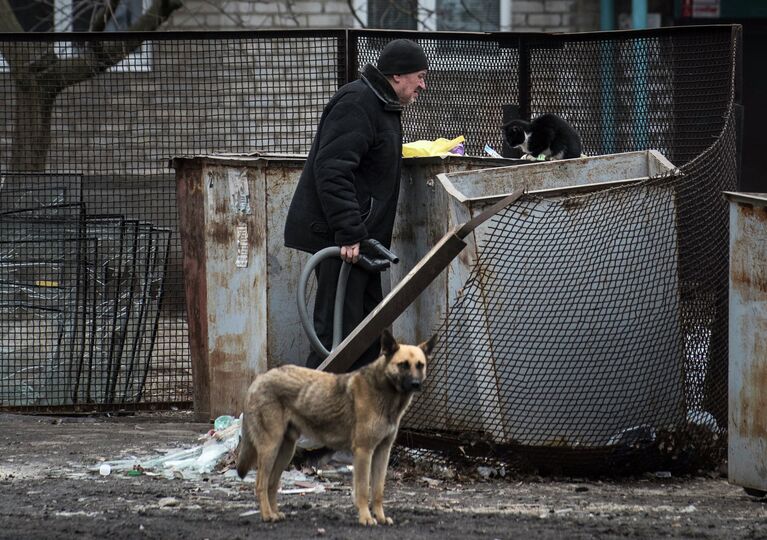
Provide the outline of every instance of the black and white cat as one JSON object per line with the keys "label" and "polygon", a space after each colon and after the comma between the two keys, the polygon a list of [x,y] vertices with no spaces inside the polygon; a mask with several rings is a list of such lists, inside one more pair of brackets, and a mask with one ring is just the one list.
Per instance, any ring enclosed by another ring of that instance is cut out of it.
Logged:
{"label": "black and white cat", "polygon": [[579,135],[566,121],[554,114],[543,114],[528,122],[521,120],[513,120],[503,125],[503,131],[506,141],[510,147],[521,149],[524,154],[537,158],[542,155],[545,159],[556,160],[582,157],[582,143]]}

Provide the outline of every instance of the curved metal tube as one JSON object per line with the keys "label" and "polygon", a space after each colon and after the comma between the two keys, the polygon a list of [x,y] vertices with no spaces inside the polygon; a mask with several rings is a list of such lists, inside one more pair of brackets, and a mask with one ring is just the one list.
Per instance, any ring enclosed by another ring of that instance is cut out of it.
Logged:
{"label": "curved metal tube", "polygon": [[[299,279],[297,291],[297,302],[301,324],[309,339],[312,349],[319,355],[324,358],[330,354],[319,339],[308,311],[305,300],[307,283],[315,267],[323,260],[333,257],[340,257],[340,247],[332,246],[323,249],[312,255],[303,269]],[[334,305],[333,330],[333,349],[342,341],[343,329],[343,307],[345,295],[351,264],[343,263],[340,270]]]}

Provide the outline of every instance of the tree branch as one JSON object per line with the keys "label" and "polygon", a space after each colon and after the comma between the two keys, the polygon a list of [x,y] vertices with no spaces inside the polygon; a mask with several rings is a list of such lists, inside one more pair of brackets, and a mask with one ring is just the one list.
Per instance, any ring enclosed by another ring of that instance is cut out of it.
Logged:
{"label": "tree branch", "polygon": [[91,15],[91,19],[89,25],[89,31],[96,32],[100,32],[104,31],[107,25],[114,17],[116,11],[122,0],[107,0],[100,9],[94,9]]}
{"label": "tree branch", "polygon": [[358,13],[356,8],[354,5],[354,0],[347,0],[347,3],[350,10],[355,19],[356,19],[363,29],[367,27],[366,23],[362,20]]}
{"label": "tree branch", "polygon": [[0,0],[0,32],[24,32],[23,28],[19,22],[8,1],[9,0]]}
{"label": "tree branch", "polygon": [[[141,46],[142,41],[137,39],[128,41],[96,41],[88,43],[88,48],[84,49],[81,55],[76,57],[61,59],[45,75],[58,82],[57,86],[62,89],[88,79],[97,74],[107,70],[126,58]],[[169,18],[172,13],[183,6],[183,2],[179,0],[153,0],[149,8],[128,30],[133,31],[154,31]]]}

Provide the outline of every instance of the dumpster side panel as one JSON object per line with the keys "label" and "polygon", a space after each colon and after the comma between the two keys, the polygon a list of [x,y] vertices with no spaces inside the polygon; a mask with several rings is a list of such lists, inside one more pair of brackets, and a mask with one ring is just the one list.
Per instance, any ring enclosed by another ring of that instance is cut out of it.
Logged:
{"label": "dumpster side panel", "polygon": [[207,310],[206,262],[205,235],[202,225],[205,220],[203,178],[201,166],[193,162],[185,162],[177,167],[176,179],[177,183],[177,201],[179,217],[179,226],[183,255],[183,271],[193,379],[193,391],[194,407],[198,418],[206,421],[210,416],[210,398],[209,391],[210,383],[207,342],[208,338]]}
{"label": "dumpster side panel", "polygon": [[[508,254],[506,271],[516,284],[537,283],[537,287],[527,289],[517,302],[487,310],[491,335],[504,335],[512,344],[514,362],[506,362],[500,375],[501,398],[506,426],[517,442],[530,445],[605,446],[620,440],[620,434],[645,422],[656,429],[677,423],[684,417],[683,341],[678,335],[661,342],[657,338],[667,326],[679,327],[679,289],[676,246],[669,248],[669,239],[676,237],[676,206],[673,188],[633,188],[601,194],[626,208],[624,215],[601,215],[599,198],[575,199],[565,206],[554,200],[540,200],[531,208],[527,219],[543,219],[556,212],[556,219],[550,220],[561,229],[549,231],[557,244],[543,247],[533,263],[521,257],[527,243],[535,238],[521,238],[518,255],[514,247]],[[598,228],[611,232],[610,241],[586,251],[579,248],[582,237]],[[571,300],[574,291],[587,291],[596,303],[576,309]],[[547,371],[530,372],[530,365],[547,365]],[[616,282],[608,277],[619,271],[625,279]],[[541,287],[541,268],[547,268],[545,285]],[[536,339],[542,335],[559,337],[554,341]],[[509,320],[518,322],[509,328]]]}
{"label": "dumpster side panel", "polygon": [[492,169],[476,170],[458,174],[451,174],[441,181],[448,184],[466,199],[492,197],[496,200],[520,187],[526,187],[528,191],[563,188],[643,178],[664,170],[667,163],[655,159],[651,170],[649,163],[650,156],[648,152],[642,151],[585,158],[544,162],[533,162],[529,165],[521,166],[517,165]]}
{"label": "dumpster side panel", "polygon": [[[487,207],[485,203],[463,204],[450,195],[437,178],[438,174],[467,171],[520,164],[520,160],[506,159],[493,159],[466,156],[441,159],[421,158],[404,160],[399,204],[391,248],[400,258],[400,264],[391,266],[390,277],[393,286],[400,282],[406,275],[450,229],[469,220]],[[477,380],[469,385],[439,384],[433,381],[449,381],[466,379],[466,373],[474,371],[479,380],[495,380],[493,366],[475,366],[472,358],[458,358],[450,352],[452,344],[446,343],[445,357],[451,360],[431,367],[429,392],[420,397],[419,406],[431,410],[449,410],[449,414],[434,419],[433,429],[474,431],[479,425],[498,439],[504,438],[497,394],[493,394],[470,409],[456,409],[451,406],[477,391]],[[464,240],[467,245],[449,265],[412,303],[397,319],[393,325],[394,334],[404,342],[417,343],[429,338],[443,323],[451,303],[460,295],[476,257],[476,239],[473,231]],[[477,347],[489,347],[489,336],[475,336]]]}
{"label": "dumpster side panel", "polygon": [[749,488],[767,491],[767,205],[767,199],[753,204],[740,200],[730,200],[730,265],[729,334],[729,398],[728,473],[730,482]]}
{"label": "dumpster side panel", "polygon": [[205,239],[207,246],[208,345],[210,378],[216,382],[210,386],[211,418],[224,414],[237,414],[241,412],[246,391],[256,374],[266,370],[266,254],[265,189],[252,168],[238,167],[208,166],[205,170],[205,186],[207,197],[205,227]]}
{"label": "dumpster side panel", "polygon": [[[268,306],[267,322],[268,348],[268,368],[287,363],[304,365],[310,350],[309,341],[302,328],[298,314],[296,293],[301,272],[309,258],[309,254],[284,246],[284,227],[288,209],[304,164],[304,160],[267,160],[261,170],[262,182],[266,187],[266,205],[265,212],[267,223],[267,268],[268,280],[267,284]],[[314,286],[310,284],[310,290],[314,291]]]}

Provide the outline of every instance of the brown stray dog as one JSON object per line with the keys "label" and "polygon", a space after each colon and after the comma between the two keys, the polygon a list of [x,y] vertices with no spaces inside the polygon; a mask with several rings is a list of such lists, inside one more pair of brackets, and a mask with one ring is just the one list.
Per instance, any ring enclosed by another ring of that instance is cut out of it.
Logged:
{"label": "brown stray dog", "polygon": [[[285,515],[279,511],[276,500],[281,474],[293,456],[297,439],[302,434],[332,449],[352,451],[354,496],[360,525],[393,524],[384,514],[383,503],[384,484],[391,447],[396,437],[400,421],[411,401],[414,392],[421,390],[426,374],[426,362],[436,342],[436,336],[418,346],[398,344],[387,330],[381,336],[382,354],[376,361],[351,373],[338,375],[287,364],[258,376],[251,385],[246,398],[237,471],[242,479],[255,464],[258,471],[255,490],[263,521],[272,522],[284,519]],[[369,494],[371,485],[374,520],[369,507]]]}

